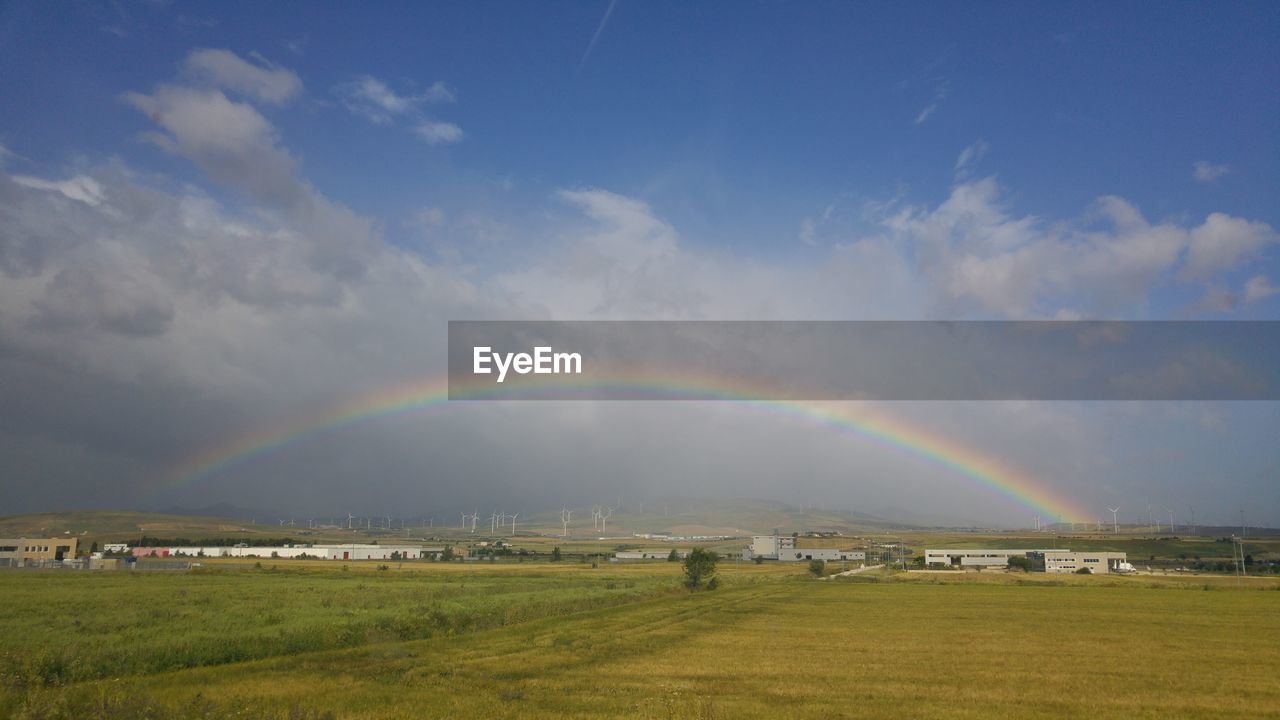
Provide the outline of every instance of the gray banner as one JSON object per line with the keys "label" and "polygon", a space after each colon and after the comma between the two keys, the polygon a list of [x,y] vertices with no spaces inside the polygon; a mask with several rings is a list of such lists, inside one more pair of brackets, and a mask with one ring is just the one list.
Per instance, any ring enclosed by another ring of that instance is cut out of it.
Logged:
{"label": "gray banner", "polygon": [[820,400],[1280,400],[1280,321],[1111,322],[1107,321],[955,322],[909,321],[567,321],[453,321],[449,323],[449,395],[451,400],[653,400],[657,399]]}

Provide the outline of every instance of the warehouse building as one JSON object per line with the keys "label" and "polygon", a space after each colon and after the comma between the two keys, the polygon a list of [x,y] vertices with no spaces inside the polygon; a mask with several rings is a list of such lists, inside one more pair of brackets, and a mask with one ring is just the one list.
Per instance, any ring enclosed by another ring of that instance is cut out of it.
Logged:
{"label": "warehouse building", "polygon": [[[134,547],[131,551],[134,557],[235,558],[321,559],[336,560],[383,560],[439,558],[444,552],[444,547],[427,547],[411,545],[339,544],[307,546],[298,545],[288,546],[183,546],[161,547]],[[465,555],[465,551],[455,547],[454,554],[460,556]]]}
{"label": "warehouse building", "polygon": [[1049,550],[1035,549],[1003,549],[967,548],[965,549],[927,549],[925,555],[926,566],[943,565],[958,567],[987,567],[994,566],[1003,567],[1008,565],[1009,557],[1040,557]]}
{"label": "warehouse building", "polygon": [[751,545],[744,551],[744,559],[752,559],[758,557],[769,560],[776,560],[784,562],[794,562],[815,560],[834,561],[866,561],[865,551],[825,547],[809,547],[797,546],[797,538],[775,534],[753,536]]}
{"label": "warehouse building", "polygon": [[1085,568],[1095,574],[1132,571],[1132,567],[1127,561],[1126,552],[1075,552],[1067,550],[1060,551],[1046,551],[1045,556],[1045,572],[1050,573],[1076,573]]}
{"label": "warehouse building", "polygon": [[16,538],[0,539],[0,565],[15,566],[22,566],[67,560],[75,557],[77,541],[74,537],[63,537],[59,538]]}
{"label": "warehouse building", "polygon": [[1026,557],[1044,561],[1046,573],[1072,573],[1084,568],[1098,574],[1130,571],[1133,567],[1127,563],[1127,555],[1122,552],[1078,552],[1067,549],[1010,549],[966,548],[962,549],[928,549],[925,553],[926,566],[944,565],[951,567],[1007,567],[1011,557]]}

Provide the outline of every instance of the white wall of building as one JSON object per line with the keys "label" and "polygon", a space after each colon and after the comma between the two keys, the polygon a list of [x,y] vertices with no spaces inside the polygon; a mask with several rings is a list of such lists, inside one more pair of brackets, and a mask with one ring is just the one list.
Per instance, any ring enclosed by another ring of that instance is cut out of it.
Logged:
{"label": "white wall of building", "polygon": [[999,549],[977,548],[962,548],[960,549],[927,549],[925,553],[926,566],[934,564],[955,565],[973,567],[1006,566],[1010,557],[1019,556],[1025,557],[1030,553],[1043,553],[1048,551],[1032,549]]}
{"label": "white wall of building", "polygon": [[1089,552],[1051,551],[1045,553],[1045,569],[1047,573],[1074,573],[1083,568],[1088,568],[1093,574],[1104,574],[1112,572],[1119,563],[1127,562],[1127,554],[1120,552]]}
{"label": "white wall of building", "polygon": [[779,561],[788,562],[797,562],[813,560],[834,561],[865,561],[865,552],[861,551],[843,550],[832,548],[797,548],[793,547],[782,550],[778,557]]}
{"label": "white wall of building", "polygon": [[423,557],[423,553],[439,553],[442,548],[426,548],[419,546],[397,545],[346,544],[340,545],[292,546],[227,547],[221,546],[177,546],[168,548],[170,556],[220,558],[277,558],[281,559],[312,558],[344,560],[391,560],[394,553],[401,559],[416,559]]}

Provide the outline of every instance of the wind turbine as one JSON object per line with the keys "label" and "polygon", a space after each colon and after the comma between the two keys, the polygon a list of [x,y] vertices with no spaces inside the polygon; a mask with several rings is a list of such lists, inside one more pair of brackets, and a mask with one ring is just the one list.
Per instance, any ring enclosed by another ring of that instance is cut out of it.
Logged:
{"label": "wind turbine", "polygon": [[497,512],[491,514],[491,534],[496,534]]}
{"label": "wind turbine", "polygon": [[470,517],[471,521],[471,533],[475,533],[476,525],[478,518],[478,510],[474,510]]}
{"label": "wind turbine", "polygon": [[1113,514],[1113,533],[1118,534],[1118,527],[1117,514],[1119,509],[1118,505],[1117,507],[1110,507],[1106,508]]}
{"label": "wind turbine", "polygon": [[354,515],[350,513],[348,513],[348,528],[349,530],[353,529],[353,525],[352,524],[354,519]]}
{"label": "wind turbine", "polygon": [[512,531],[513,538],[516,534],[516,519],[520,513],[516,513],[511,515]]}
{"label": "wind turbine", "polygon": [[1174,512],[1172,509],[1166,508],[1170,518],[1170,524],[1169,522],[1170,529],[1170,533],[1176,532],[1174,524]]}
{"label": "wind turbine", "polygon": [[563,528],[562,537],[567,537],[568,533],[568,526],[571,515],[572,512],[562,506],[561,515],[561,519]]}
{"label": "wind turbine", "polygon": [[602,511],[601,516],[601,525],[600,530],[602,533],[605,532],[607,525],[607,519],[612,516],[613,507],[607,507],[608,514],[606,516]]}
{"label": "wind turbine", "polygon": [[461,514],[462,523],[461,527],[465,530],[467,524],[468,516],[464,511]]}

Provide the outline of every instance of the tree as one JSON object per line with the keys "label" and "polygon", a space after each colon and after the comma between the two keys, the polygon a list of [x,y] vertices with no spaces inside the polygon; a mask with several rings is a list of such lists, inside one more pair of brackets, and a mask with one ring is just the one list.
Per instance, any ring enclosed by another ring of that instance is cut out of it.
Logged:
{"label": "tree", "polygon": [[562,553],[560,547],[556,546],[553,550],[551,554],[551,561],[556,562],[561,561],[562,557]]}
{"label": "tree", "polygon": [[677,550],[673,548],[670,552],[667,558],[668,562],[679,562],[679,556]]}
{"label": "tree", "polygon": [[717,563],[719,556],[713,551],[695,547],[689,552],[684,561],[683,568],[686,577],[685,584],[692,592],[703,588],[714,589],[718,586],[718,581],[715,577]]}
{"label": "tree", "polygon": [[1043,557],[1011,556],[1008,560],[1008,569],[1019,569],[1025,572],[1045,572],[1045,567]]}
{"label": "tree", "polygon": [[451,545],[446,545],[441,555],[441,560],[445,561],[449,561],[453,560],[454,556],[454,551]]}
{"label": "tree", "polygon": [[808,568],[810,572],[816,576],[821,577],[825,574],[825,561],[821,559],[810,560]]}

